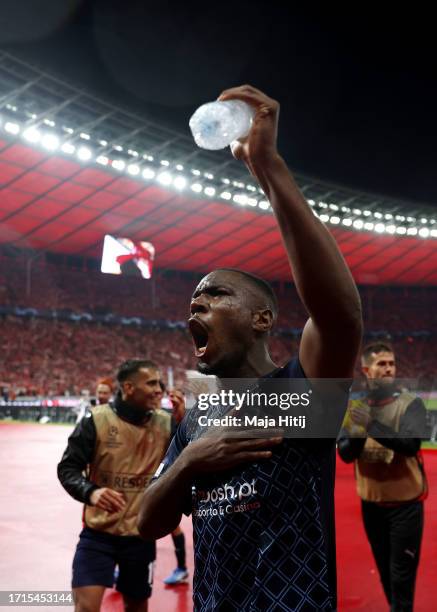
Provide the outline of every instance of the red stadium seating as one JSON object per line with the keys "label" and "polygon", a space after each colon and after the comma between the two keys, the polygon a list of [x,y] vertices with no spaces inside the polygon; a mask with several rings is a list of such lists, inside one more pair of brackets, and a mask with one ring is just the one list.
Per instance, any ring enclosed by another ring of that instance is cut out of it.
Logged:
{"label": "red stadium seating", "polygon": [[[188,332],[179,330],[154,330],[116,325],[23,318],[7,316],[0,320],[0,386],[8,385],[12,394],[76,394],[85,388],[93,391],[96,380],[102,376],[112,375],[117,366],[125,359],[137,356],[152,358],[164,368],[172,367],[178,380],[185,369],[196,366]],[[32,262],[31,292],[26,291],[26,259],[2,256],[0,279],[0,306],[14,306],[96,313],[110,313],[170,321],[185,321],[187,316],[190,296],[196,283],[196,277],[177,273],[160,272],[155,278],[154,298],[151,281],[134,278],[103,275],[97,270],[88,270],[47,262],[42,259]],[[418,336],[421,330],[435,333],[437,320],[437,291],[434,287],[410,288],[365,287],[361,289],[366,330],[380,336],[391,335],[398,355],[400,377],[419,377],[428,382],[435,378],[437,359],[432,336]],[[273,358],[282,364],[297,348],[297,330],[302,329],[306,316],[294,287],[281,285],[276,287],[280,303],[279,329],[296,330],[294,334],[273,336],[271,343]]]}

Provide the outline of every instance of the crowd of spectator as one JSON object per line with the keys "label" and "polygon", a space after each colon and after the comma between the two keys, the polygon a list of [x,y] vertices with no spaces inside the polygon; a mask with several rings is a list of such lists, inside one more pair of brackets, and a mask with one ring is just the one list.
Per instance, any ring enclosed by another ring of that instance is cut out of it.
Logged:
{"label": "crowd of spectator", "polygon": [[[147,318],[177,321],[186,319],[190,297],[197,281],[203,275],[157,271],[152,280],[146,281],[140,278],[103,274],[97,269],[89,269],[84,264],[74,267],[66,264],[50,263],[40,257],[29,264],[30,259],[6,257],[0,253],[0,306],[10,305],[43,309],[70,310],[76,312],[87,312],[99,314],[112,313],[129,316],[140,315]],[[391,332],[412,331],[437,329],[437,287],[399,287],[367,286],[360,287],[366,328],[370,330],[387,330]],[[293,284],[275,283],[274,287],[279,297],[280,305],[279,327],[301,328],[306,316]]]}
{"label": "crowd of spectator", "polygon": [[[3,316],[0,320],[0,386],[7,390],[10,397],[19,394],[44,395],[76,395],[87,389],[93,390],[97,377],[112,375],[118,364],[129,357],[142,356],[155,359],[165,370],[172,367],[176,381],[181,381],[185,370],[196,367],[189,332],[182,330],[147,329],[131,326],[47,320],[36,317]],[[135,278],[105,275],[94,269],[49,262],[42,258],[32,261],[2,255],[0,271],[0,306],[30,307],[35,309],[102,314],[110,313],[126,316],[140,316],[157,321],[186,321],[190,296],[199,276],[173,272],[158,272],[152,281]],[[405,377],[419,377],[429,382],[436,378],[437,357],[434,345],[437,328],[437,287],[361,287],[366,332],[384,337],[391,336],[399,359],[399,374]],[[296,352],[298,333],[305,321],[306,316],[293,285],[275,284],[280,304],[279,333],[271,338],[272,354],[279,364]]]}

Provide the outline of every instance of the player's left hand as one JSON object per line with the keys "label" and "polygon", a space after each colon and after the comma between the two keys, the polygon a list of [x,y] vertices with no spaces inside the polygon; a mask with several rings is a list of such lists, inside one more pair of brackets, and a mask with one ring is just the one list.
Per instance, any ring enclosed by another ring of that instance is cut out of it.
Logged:
{"label": "player's left hand", "polygon": [[231,145],[231,149],[235,158],[244,161],[250,168],[254,165],[261,163],[270,159],[277,154],[277,133],[279,113],[280,106],[278,102],[257,89],[249,85],[242,86],[228,89],[222,92],[218,99],[222,101],[236,99],[241,100],[249,104],[255,109],[255,114],[250,132],[245,138],[235,141]]}

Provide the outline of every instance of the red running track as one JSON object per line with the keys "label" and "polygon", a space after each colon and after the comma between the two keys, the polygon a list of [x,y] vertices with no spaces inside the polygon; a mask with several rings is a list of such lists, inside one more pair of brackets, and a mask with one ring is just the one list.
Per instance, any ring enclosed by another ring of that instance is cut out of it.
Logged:
{"label": "red running track", "polygon": [[[0,422],[0,464],[1,468],[0,511],[1,544],[0,565],[0,590],[69,590],[72,557],[81,525],[81,506],[66,494],[57,481],[56,465],[63,451],[70,428],[66,426],[11,423]],[[387,612],[387,607],[361,522],[359,502],[355,492],[352,468],[338,461],[336,491],[337,544],[340,611]],[[418,578],[415,612],[432,612],[437,609],[434,599],[434,586],[437,575],[437,453],[425,451],[425,462],[431,492],[425,506],[425,530]],[[150,612],[187,612],[192,610],[191,585],[166,590],[161,581],[174,568],[175,560],[171,538],[167,537],[159,541],[153,595],[149,607]],[[122,612],[121,597],[116,592],[107,590],[102,608],[103,612]],[[190,519],[184,518],[183,528],[187,537],[190,574],[193,566]],[[66,607],[56,607],[56,611],[71,609]],[[13,606],[15,611],[30,609]]]}

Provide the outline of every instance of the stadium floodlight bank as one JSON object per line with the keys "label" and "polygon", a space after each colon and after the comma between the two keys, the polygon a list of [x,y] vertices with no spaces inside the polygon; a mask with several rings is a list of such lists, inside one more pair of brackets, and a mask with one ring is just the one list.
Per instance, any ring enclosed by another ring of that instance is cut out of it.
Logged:
{"label": "stadium floodlight bank", "polygon": [[[21,140],[48,153],[73,158],[84,164],[94,164],[148,183],[152,181],[165,188],[180,192],[189,192],[192,198],[220,199],[232,206],[251,208],[261,214],[271,214],[272,210],[261,189],[247,182],[248,176],[239,163],[232,159],[228,151],[210,152],[197,148],[191,138],[97,98],[5,52],[0,55],[0,131],[9,138]],[[437,238],[437,223],[429,206],[410,203],[352,190],[302,175],[296,174],[297,181],[314,212],[323,222],[355,231],[414,237],[424,239]]]}

